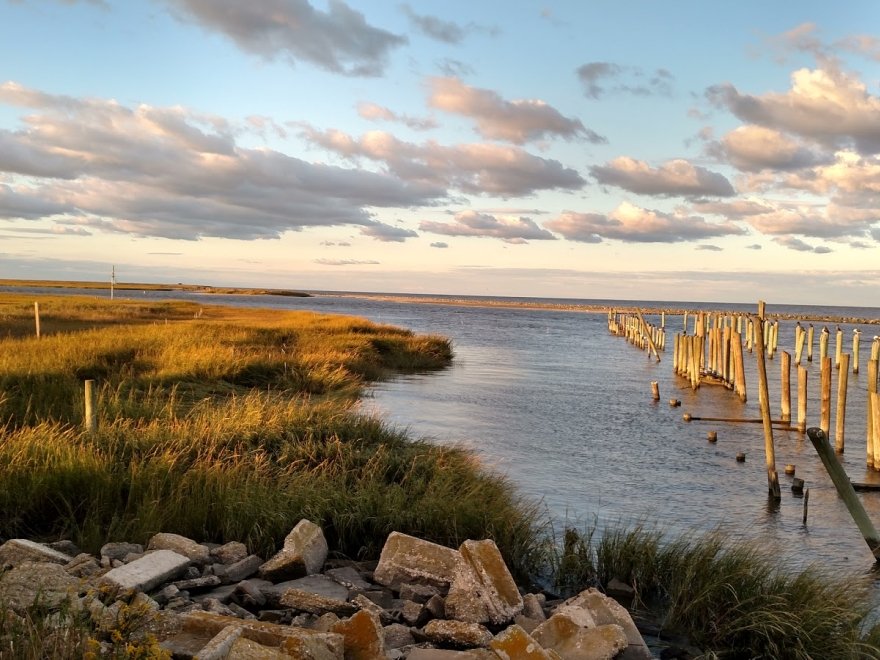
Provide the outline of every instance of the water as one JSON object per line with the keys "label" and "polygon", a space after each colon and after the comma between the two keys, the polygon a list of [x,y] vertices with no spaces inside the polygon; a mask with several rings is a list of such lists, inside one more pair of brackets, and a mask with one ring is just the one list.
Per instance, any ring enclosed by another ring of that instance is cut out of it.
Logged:
{"label": "water", "polygon": [[[810,442],[795,432],[774,432],[783,499],[777,504],[768,503],[763,434],[760,424],[684,423],[681,415],[745,418],[759,417],[755,357],[746,353],[748,403],[719,387],[705,386],[693,393],[685,380],[672,374],[672,333],[681,330],[681,316],[667,316],[668,348],[660,364],[623,340],[606,332],[606,315],[553,310],[414,304],[326,295],[310,298],[230,296],[152,292],[124,294],[129,297],[180,298],[214,303],[350,314],[452,338],[456,357],[451,368],[429,374],[399,377],[372,387],[361,407],[434,442],[463,444],[477,452],[488,466],[507,475],[526,496],[539,500],[556,521],[604,525],[647,523],[676,536],[724,528],[734,535],[758,540],[777,550],[785,562],[797,568],[814,563],[836,573],[865,574],[872,571],[874,559],[826,474]],[[865,465],[865,381],[871,339],[880,326],[862,326],[861,374],[850,374],[844,465],[853,481],[880,481]],[[860,308],[807,308],[768,306],[768,311],[880,319],[880,310]],[[782,468],[791,462],[810,490],[808,525],[802,525],[803,499],[794,496]],[[804,364],[809,370],[808,426],[818,426],[818,361]],[[767,361],[773,417],[779,412],[779,359]],[[794,353],[794,321],[780,321],[779,348]],[[747,310],[744,306],[645,302],[644,307],[659,307]],[[874,523],[880,525],[880,492],[859,495]],[[650,381],[660,382],[661,402],[651,401]],[[845,328],[845,350],[850,350],[853,324]],[[717,430],[718,443],[709,444],[706,431]],[[669,398],[681,399],[682,408],[669,407]],[[746,463],[734,460],[739,451],[746,452]],[[832,401],[835,410],[837,375],[835,371]],[[828,352],[834,356],[834,325]],[[822,326],[817,322],[815,355]],[[796,412],[796,385],[792,405]],[[572,301],[599,304],[605,301]]]}

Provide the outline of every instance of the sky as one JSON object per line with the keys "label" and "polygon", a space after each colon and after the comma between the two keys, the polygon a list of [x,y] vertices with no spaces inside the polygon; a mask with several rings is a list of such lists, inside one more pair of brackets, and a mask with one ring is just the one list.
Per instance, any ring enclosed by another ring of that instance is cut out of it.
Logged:
{"label": "sky", "polygon": [[108,280],[114,266],[119,281],[330,290],[505,296],[789,303],[880,307],[880,4],[874,0],[777,2],[621,1],[235,0],[0,0],[0,278]]}

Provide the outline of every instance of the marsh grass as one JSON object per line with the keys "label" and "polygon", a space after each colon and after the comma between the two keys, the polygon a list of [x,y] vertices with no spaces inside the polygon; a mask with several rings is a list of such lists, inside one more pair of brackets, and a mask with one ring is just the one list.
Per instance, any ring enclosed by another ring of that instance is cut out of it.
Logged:
{"label": "marsh grass", "polygon": [[868,581],[831,576],[814,567],[797,573],[784,569],[778,558],[753,543],[734,539],[718,531],[695,538],[666,539],[662,533],[639,524],[626,528],[607,529],[599,536],[594,528],[579,533],[572,529],[566,530],[564,549],[557,557],[557,586],[575,591],[595,579],[605,585],[614,577],[630,585],[635,590],[634,607],[653,614],[665,631],[685,635],[709,657],[802,659],[835,658],[880,658],[880,628],[869,629]]}

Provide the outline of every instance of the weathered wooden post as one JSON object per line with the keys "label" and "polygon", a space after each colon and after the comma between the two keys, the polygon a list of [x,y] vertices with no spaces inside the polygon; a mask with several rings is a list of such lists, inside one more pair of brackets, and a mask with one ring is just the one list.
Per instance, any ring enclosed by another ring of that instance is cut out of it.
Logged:
{"label": "weathered wooden post", "polygon": [[35,301],[34,304],[35,329],[35,333],[37,338],[41,338],[40,314],[39,307],[39,303]]}
{"label": "weathered wooden post", "polygon": [[782,350],[781,354],[781,419],[787,421],[791,421],[791,398],[790,387],[791,357],[788,352]]}
{"label": "weathered wooden post", "polygon": [[853,329],[852,352],[852,374],[859,374],[859,359],[860,331],[857,327]]}
{"label": "weathered wooden post", "polygon": [[814,329],[813,324],[809,324],[807,332],[807,358],[809,362],[813,362]]}
{"label": "weathered wooden post", "polygon": [[688,312],[684,310],[683,315],[683,333],[687,335],[688,327]]}
{"label": "weathered wooden post", "polygon": [[750,354],[753,349],[753,345],[754,329],[752,320],[749,318],[746,324],[746,349]]}
{"label": "weathered wooden post", "polygon": [[828,349],[830,334],[827,327],[823,327],[823,328],[820,334],[819,344],[820,352],[820,361],[824,360],[828,355]]}
{"label": "weathered wooden post", "polygon": [[820,428],[824,431],[826,435],[829,433],[830,424],[831,376],[831,357],[824,357],[821,362],[820,391]]}
{"label": "weathered wooden post", "polygon": [[808,370],[804,367],[800,366],[798,368],[798,431],[802,434],[806,432],[807,400]]}
{"label": "weathered wooden post", "polygon": [[880,536],[871,521],[856,494],[851,482],[831,449],[826,433],[821,429],[813,427],[807,430],[807,435],[820,457],[824,466],[870,549],[876,560],[880,558]]}
{"label": "weathered wooden post", "polygon": [[845,413],[847,394],[848,375],[850,356],[846,353],[842,353],[840,358],[838,380],[836,415],[835,444],[835,451],[843,454],[845,445]]}
{"label": "weathered wooden post", "polygon": [[95,410],[95,401],[94,380],[89,379],[84,382],[84,397],[85,401],[84,420],[84,428],[90,433],[94,434],[97,428]]}
{"label": "weathered wooden post", "polygon": [[843,330],[838,325],[836,330],[835,349],[835,368],[839,369],[840,367],[843,348]]}
{"label": "weathered wooden post", "polygon": [[805,332],[799,321],[797,323],[795,329],[795,363],[798,367],[801,364],[803,351],[805,340]]}
{"label": "weathered wooden post", "polygon": [[743,350],[740,333],[734,333],[731,340],[732,344],[733,355],[735,376],[735,391],[744,403],[747,399]]}
{"label": "weathered wooden post", "polygon": [[874,397],[871,395],[877,393],[878,389],[878,359],[872,359],[868,362],[867,385],[867,420],[866,425],[867,447],[867,463],[868,467],[876,470],[880,470],[880,438],[876,437],[873,424],[874,414],[873,410],[874,406]]}
{"label": "weathered wooden post", "polygon": [[654,401],[659,401],[660,399],[659,385],[658,381],[651,381],[652,392],[652,396]]}
{"label": "weathered wooden post", "polygon": [[[775,499],[781,499],[779,483],[775,463],[775,450],[772,429],[766,367],[764,356],[764,347],[763,342],[764,336],[763,327],[764,321],[759,317],[755,317],[756,333],[755,349],[757,361],[759,381],[759,399],[765,442],[765,456],[767,469],[769,494]],[[759,303],[759,310],[763,305]]]}
{"label": "weathered wooden post", "polygon": [[868,422],[873,428],[873,433],[875,444],[874,454],[875,458],[874,470],[878,469],[880,451],[877,447],[878,443],[877,439],[880,438],[880,393],[876,392],[868,392],[868,398],[871,403],[872,420]]}

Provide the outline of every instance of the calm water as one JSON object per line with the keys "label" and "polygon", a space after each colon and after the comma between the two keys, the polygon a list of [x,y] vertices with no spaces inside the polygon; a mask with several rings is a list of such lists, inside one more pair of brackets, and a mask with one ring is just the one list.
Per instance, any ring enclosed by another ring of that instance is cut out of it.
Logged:
{"label": "calm water", "polygon": [[[375,386],[361,407],[436,443],[458,443],[473,448],[489,466],[507,475],[524,494],[539,500],[556,520],[606,524],[646,522],[674,534],[708,531],[720,525],[734,534],[764,540],[796,567],[815,563],[830,570],[862,574],[872,571],[873,557],[835,491],[809,441],[794,432],[775,431],[776,455],[783,495],[779,505],[768,505],[761,425],[684,422],[681,414],[724,417],[759,417],[755,357],[746,353],[748,403],[719,387],[704,386],[695,393],[672,370],[672,333],[682,330],[681,316],[666,316],[669,348],[658,364],[641,351],[607,332],[605,314],[399,303],[328,295],[309,298],[124,293],[131,297],[176,297],[216,303],[344,313],[451,337],[455,351],[454,365],[438,373],[401,377]],[[871,337],[880,332],[880,326],[862,326],[861,374],[850,374],[844,465],[853,481],[880,481],[865,465],[865,382]],[[768,311],[819,313],[880,319],[880,308],[801,308],[768,305]],[[791,462],[810,490],[808,525],[802,525],[803,500],[792,495],[782,468]],[[818,361],[809,364],[808,426],[818,426]],[[779,414],[779,360],[767,361],[773,417]],[[880,525],[880,492],[859,495],[876,525]],[[794,353],[793,322],[780,322],[779,348]],[[754,311],[751,306],[669,303],[670,307]],[[651,401],[650,381],[660,383],[661,402]],[[846,351],[851,350],[852,325],[844,326]],[[707,443],[706,432],[717,430],[718,444]],[[681,398],[682,408],[670,408],[669,398]],[[834,372],[832,405],[835,410],[837,376]],[[739,451],[746,452],[746,463],[734,461]],[[834,354],[834,329],[831,325],[830,355]],[[817,322],[815,354],[822,325]],[[796,412],[796,374],[792,406]]]}

